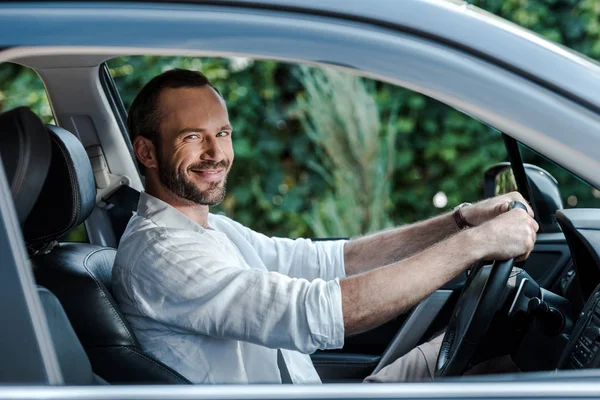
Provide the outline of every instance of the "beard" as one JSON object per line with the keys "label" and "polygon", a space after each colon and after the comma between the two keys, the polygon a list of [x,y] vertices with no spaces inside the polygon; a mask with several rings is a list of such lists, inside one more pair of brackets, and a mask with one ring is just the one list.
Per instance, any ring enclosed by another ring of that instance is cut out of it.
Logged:
{"label": "beard", "polygon": [[[174,195],[200,205],[214,206],[219,204],[224,200],[226,193],[226,176],[221,182],[210,182],[209,188],[204,190],[199,190],[196,184],[187,178],[182,172],[175,168],[168,161],[161,153],[158,157],[159,169],[158,173],[160,181],[166,189]],[[211,169],[222,168],[227,171],[230,162],[224,161],[218,162],[202,162],[188,167],[187,170],[204,169],[208,168]]]}

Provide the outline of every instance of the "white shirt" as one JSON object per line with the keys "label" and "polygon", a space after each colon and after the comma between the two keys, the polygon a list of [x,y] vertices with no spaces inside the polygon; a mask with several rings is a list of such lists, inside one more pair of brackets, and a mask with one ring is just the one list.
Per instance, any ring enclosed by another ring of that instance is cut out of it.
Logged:
{"label": "white shirt", "polygon": [[277,361],[277,348],[281,350],[293,383],[321,383],[308,354],[320,349],[342,348],[344,341],[344,331],[339,278],[345,276],[343,253],[344,241],[313,242],[305,239],[270,238],[255,232],[224,216],[209,214],[208,221],[209,229],[205,229],[169,205],[143,192],[136,212],[130,221],[119,245],[113,270],[113,292],[143,349],[194,383],[281,383]]}

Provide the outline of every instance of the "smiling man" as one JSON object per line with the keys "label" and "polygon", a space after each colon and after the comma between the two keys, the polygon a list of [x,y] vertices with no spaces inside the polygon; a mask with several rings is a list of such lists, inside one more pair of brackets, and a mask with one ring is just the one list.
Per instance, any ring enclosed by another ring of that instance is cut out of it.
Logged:
{"label": "smiling man", "polygon": [[[479,259],[525,258],[533,248],[537,226],[531,215],[521,209],[507,211],[510,200],[525,201],[517,192],[485,201],[418,223],[347,241],[314,242],[303,239],[269,238],[223,216],[211,214],[208,208],[224,200],[227,175],[233,163],[232,131],[225,102],[219,93],[201,73],[183,70],[172,70],[155,77],[139,92],[130,109],[128,124],[134,150],[146,179],[146,190],[121,240],[113,270],[113,290],[143,349],[195,383],[314,383],[320,381],[308,355],[316,350],[342,348],[345,336],[369,330],[406,311]],[[410,369],[412,377],[427,377],[432,360],[417,356],[398,369]],[[431,351],[429,358],[435,358],[437,351]],[[398,380],[408,376],[401,371]]]}

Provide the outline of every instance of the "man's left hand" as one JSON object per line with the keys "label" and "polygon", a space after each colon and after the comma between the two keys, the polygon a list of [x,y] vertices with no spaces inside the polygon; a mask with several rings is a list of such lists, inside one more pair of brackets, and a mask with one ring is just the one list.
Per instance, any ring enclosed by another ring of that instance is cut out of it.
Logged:
{"label": "man's left hand", "polygon": [[525,205],[529,214],[533,219],[534,215],[533,211],[527,202],[519,192],[512,192],[510,193],[484,200],[462,208],[461,211],[466,222],[473,226],[478,226],[495,217],[509,210],[510,201],[519,201]]}

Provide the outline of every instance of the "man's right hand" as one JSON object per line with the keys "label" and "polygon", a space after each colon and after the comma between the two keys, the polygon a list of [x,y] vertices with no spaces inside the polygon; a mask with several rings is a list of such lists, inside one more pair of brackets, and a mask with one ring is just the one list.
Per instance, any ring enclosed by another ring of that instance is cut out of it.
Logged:
{"label": "man's right hand", "polygon": [[512,209],[476,227],[466,229],[418,253],[391,264],[346,278],[340,281],[344,327],[347,336],[366,331],[387,321],[408,310],[434,291],[442,286],[466,268],[479,260],[504,260],[512,258],[525,259],[533,249],[538,225],[524,209]]}
{"label": "man's right hand", "polygon": [[525,260],[533,249],[539,227],[537,223],[525,210],[519,209],[513,209],[502,214],[475,228],[471,229],[471,233],[475,235],[474,239],[477,247],[483,251],[483,259],[490,260],[505,260],[515,258],[519,261]]}

